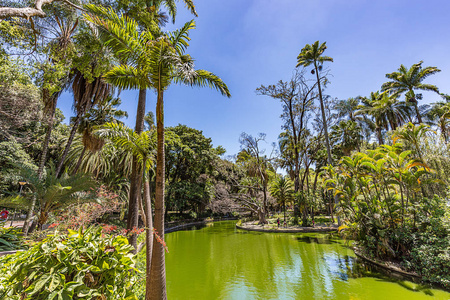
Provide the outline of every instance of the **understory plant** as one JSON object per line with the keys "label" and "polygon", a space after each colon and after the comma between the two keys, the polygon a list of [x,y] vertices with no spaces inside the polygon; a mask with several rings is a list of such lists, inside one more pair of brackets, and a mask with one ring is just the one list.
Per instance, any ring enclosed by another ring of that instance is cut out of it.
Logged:
{"label": "understory plant", "polygon": [[9,251],[22,249],[25,247],[23,242],[22,239],[20,229],[14,228],[13,227],[7,228],[1,228],[0,226],[0,251]]}
{"label": "understory plant", "polygon": [[69,234],[61,234],[57,232],[33,246],[27,251],[19,252],[14,255],[7,256],[0,258],[0,299],[7,299],[103,299],[137,299],[132,288],[136,281],[135,257],[130,252],[132,248],[125,237],[103,235],[101,227],[90,227],[84,231],[82,227],[78,231],[68,230]]}

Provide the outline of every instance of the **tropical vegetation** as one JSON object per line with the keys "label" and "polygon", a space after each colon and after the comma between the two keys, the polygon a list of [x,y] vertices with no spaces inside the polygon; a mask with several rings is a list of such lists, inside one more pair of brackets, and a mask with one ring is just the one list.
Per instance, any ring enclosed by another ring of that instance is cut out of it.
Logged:
{"label": "tropical vegetation", "polygon": [[[299,52],[291,78],[256,88],[256,94],[276,100],[280,104],[282,127],[269,155],[265,133],[243,133],[239,136],[240,152],[225,157],[226,149],[216,144],[200,130],[182,124],[166,127],[164,121],[164,101],[171,101],[169,90],[174,83],[190,87],[208,87],[227,97],[232,96],[228,86],[217,74],[196,67],[188,49],[196,22],[192,19],[176,30],[166,31],[165,25],[176,18],[177,2],[172,0],[66,1],[37,1],[34,7],[20,7],[13,1],[0,1],[0,51],[0,207],[14,211],[24,223],[22,229],[0,228],[0,251],[22,251],[0,258],[0,299],[166,299],[165,254],[168,249],[163,237],[168,227],[183,222],[232,217],[253,220],[258,224],[275,228],[275,220],[280,218],[291,227],[324,226],[338,231],[341,236],[355,240],[356,250],[367,257],[399,266],[422,277],[423,281],[450,289],[450,206],[449,202],[450,154],[450,96],[442,94],[432,79],[441,70],[433,66],[423,67],[421,61],[409,67],[402,65],[394,72],[386,74],[385,84],[365,95],[351,95],[346,99],[337,99],[328,94],[332,69],[324,64],[335,61],[325,54],[326,42],[307,43]],[[124,124],[128,114],[121,105],[131,99],[120,92],[130,89],[139,92],[133,129]],[[67,122],[58,104],[64,92],[70,92],[73,115]],[[441,102],[419,105],[423,97],[418,91],[430,91],[441,96]],[[146,107],[147,91],[155,92],[154,112]],[[198,16],[193,0],[183,0],[190,14]],[[145,291],[132,286],[145,280]],[[137,257],[145,259],[145,265],[136,261]]]}

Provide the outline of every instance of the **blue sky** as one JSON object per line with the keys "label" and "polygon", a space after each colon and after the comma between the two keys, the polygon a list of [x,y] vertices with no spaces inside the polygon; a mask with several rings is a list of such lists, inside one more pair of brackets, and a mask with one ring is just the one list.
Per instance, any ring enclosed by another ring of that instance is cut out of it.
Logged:
{"label": "blue sky", "polygon": [[[197,68],[211,71],[223,79],[233,95],[229,100],[213,90],[172,85],[165,95],[165,126],[174,126],[180,123],[203,131],[205,136],[211,137],[215,146],[224,145],[228,156],[239,152],[239,137],[242,132],[255,135],[262,131],[267,134],[268,149],[281,131],[281,104],[268,97],[256,95],[255,89],[262,84],[266,85],[289,79],[296,65],[296,57],[305,44],[326,41],[328,48],[324,54],[334,58],[334,62],[328,64],[332,75],[326,93],[339,99],[367,95],[379,89],[382,83],[386,81],[385,74],[395,71],[401,64],[408,66],[423,60],[425,66],[437,66],[443,71],[429,78],[425,82],[437,85],[443,93],[450,93],[450,60],[448,54],[450,47],[450,1],[446,0],[232,0],[194,0],[199,16],[196,20],[197,28],[191,32],[191,44],[187,52],[195,58]],[[137,103],[137,91],[125,91],[121,96],[123,104],[121,108],[128,111],[130,117],[125,122],[130,126],[134,126]],[[180,1],[176,24],[168,26],[168,30],[180,27],[187,21],[193,18],[183,6]],[[59,106],[67,117],[71,114],[71,95],[66,93],[61,100]],[[155,111],[156,95],[150,91],[147,96],[147,110]],[[438,95],[424,93],[424,102],[441,100]]]}

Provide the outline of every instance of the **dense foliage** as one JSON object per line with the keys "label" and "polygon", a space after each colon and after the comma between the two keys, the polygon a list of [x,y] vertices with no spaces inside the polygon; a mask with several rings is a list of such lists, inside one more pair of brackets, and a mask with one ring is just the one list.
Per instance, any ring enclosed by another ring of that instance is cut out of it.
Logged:
{"label": "dense foliage", "polygon": [[21,236],[20,230],[15,228],[9,227],[11,228],[1,228],[0,226],[0,252],[5,251],[10,251],[14,250],[23,249],[25,248],[25,245]]}
{"label": "dense foliage", "polygon": [[[218,76],[208,71],[194,68],[194,60],[187,52],[195,21],[189,21],[176,31],[164,32],[164,25],[176,17],[177,7],[175,0],[101,0],[83,1],[83,8],[65,1],[46,1],[42,7],[23,9],[32,2],[3,0],[0,5],[9,7],[10,14],[0,16],[0,206],[13,208],[28,215],[22,232],[27,236],[31,223],[40,231],[50,223],[62,231],[104,221],[126,223],[131,247],[122,237],[104,238],[97,229],[55,235],[12,257],[1,259],[0,291],[12,299],[43,299],[134,298],[129,288],[134,281],[132,260],[127,252],[140,249],[135,234],[138,226],[147,230],[147,293],[151,283],[155,288],[145,298],[165,298],[164,248],[160,242],[153,243],[153,210],[156,230],[164,237],[164,222],[188,216],[192,219],[247,212],[265,225],[273,212],[283,210],[285,221],[293,210],[295,226],[301,217],[303,226],[312,225],[317,214],[334,224],[337,215],[343,233],[357,239],[362,252],[375,258],[397,262],[407,269],[421,274],[426,281],[450,286],[448,187],[450,175],[450,96],[440,93],[438,86],[423,81],[441,71],[435,66],[423,66],[423,61],[387,74],[379,91],[340,100],[326,94],[333,58],[329,57],[325,41],[306,44],[298,54],[296,68],[290,80],[260,86],[255,92],[281,102],[281,133],[270,154],[265,152],[266,135],[242,133],[239,139],[242,151],[225,159],[225,148],[213,146],[213,141],[200,130],[183,125],[164,128],[164,101],[172,84],[213,88],[229,98],[229,89]],[[122,89],[139,89],[135,129],[128,128],[119,120],[128,114],[120,109]],[[61,93],[71,92],[74,115],[63,125],[64,116],[57,108]],[[21,240],[12,230],[0,234],[0,250],[22,248]],[[429,91],[442,95],[443,101],[427,105],[419,105],[424,96],[418,91]],[[145,108],[147,89],[157,94],[155,115]],[[197,17],[194,2],[185,0],[185,7]]]}
{"label": "dense foliage", "polygon": [[28,251],[18,252],[14,255],[1,257],[0,288],[1,299],[137,299],[132,290],[135,279],[134,258],[129,252],[131,248],[126,238],[122,236],[111,237],[102,235],[101,227],[90,227],[84,231],[81,227],[78,231],[69,231],[68,235],[57,232],[33,246]]}
{"label": "dense foliage", "polygon": [[[419,157],[426,157],[423,153],[412,150],[405,150],[405,144],[396,143],[391,146],[384,145],[374,150],[368,150],[363,153],[357,152],[348,157],[344,156],[336,167],[328,166],[325,171],[326,179],[325,184],[339,200],[338,209],[344,217],[346,223],[341,228],[349,236],[356,239],[363,252],[368,256],[400,263],[404,268],[422,275],[425,281],[449,287],[450,260],[448,255],[450,234],[450,210],[444,183],[439,174],[429,167]],[[407,138],[407,127],[396,134],[397,137],[403,133],[403,138]]]}

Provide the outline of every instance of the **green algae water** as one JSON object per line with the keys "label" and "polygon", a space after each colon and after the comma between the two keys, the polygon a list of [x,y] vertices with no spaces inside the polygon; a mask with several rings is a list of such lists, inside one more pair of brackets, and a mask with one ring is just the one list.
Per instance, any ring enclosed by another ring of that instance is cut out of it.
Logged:
{"label": "green algae water", "polygon": [[297,234],[252,232],[236,229],[233,220],[208,224],[204,227],[170,233],[165,238],[170,252],[166,254],[167,294],[169,299],[343,299],[450,299],[450,293],[440,290],[423,287],[407,281],[396,280],[368,270],[356,261],[353,251],[347,247],[344,241],[326,234]]}

